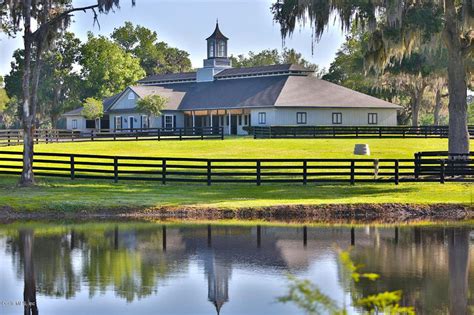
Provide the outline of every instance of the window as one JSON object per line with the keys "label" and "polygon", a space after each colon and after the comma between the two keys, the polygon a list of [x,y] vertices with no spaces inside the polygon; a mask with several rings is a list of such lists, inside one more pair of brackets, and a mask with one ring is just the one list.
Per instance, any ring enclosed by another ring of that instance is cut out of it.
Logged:
{"label": "window", "polygon": [[241,127],[242,123],[242,115],[239,115],[238,118],[238,123]]}
{"label": "window", "polygon": [[248,115],[244,115],[244,125],[248,125]]}
{"label": "window", "polygon": [[94,120],[86,120],[86,128],[88,129],[92,129],[96,128],[96,121]]}
{"label": "window", "polygon": [[135,99],[135,95],[134,92],[129,92],[128,97],[129,100],[131,100]]}
{"label": "window", "polygon": [[264,112],[259,112],[258,115],[258,123],[261,124],[266,124],[266,113]]}
{"label": "window", "polygon": [[145,129],[149,127],[148,124],[148,116],[144,115],[142,115],[141,118],[141,128]]}
{"label": "window", "polygon": [[116,116],[115,119],[115,129],[122,129],[122,117],[120,116]]}
{"label": "window", "polygon": [[297,124],[306,124],[307,122],[307,113],[305,112],[297,112],[296,114],[296,118]]}
{"label": "window", "polygon": [[214,44],[212,43],[210,43],[209,50],[209,57],[212,57],[210,58],[214,57]]}
{"label": "window", "polygon": [[164,128],[167,129],[173,129],[174,127],[174,116],[172,115],[165,115],[164,118],[164,124],[165,122]]}
{"label": "window", "polygon": [[78,127],[77,123],[77,119],[73,119],[72,122],[72,129],[77,129]]}
{"label": "window", "polygon": [[225,42],[223,41],[219,41],[218,46],[218,57],[225,57]]}
{"label": "window", "polygon": [[342,113],[332,113],[332,124],[342,124]]}
{"label": "window", "polygon": [[378,124],[378,114],[376,113],[368,113],[368,124],[372,124],[374,125]]}
{"label": "window", "polygon": [[224,126],[224,116],[220,116],[220,126]]}

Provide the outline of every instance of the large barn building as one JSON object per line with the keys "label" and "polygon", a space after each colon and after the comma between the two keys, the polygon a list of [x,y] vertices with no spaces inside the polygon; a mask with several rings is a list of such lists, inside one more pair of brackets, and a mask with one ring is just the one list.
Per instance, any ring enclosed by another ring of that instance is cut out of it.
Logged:
{"label": "large barn building", "polygon": [[[228,53],[228,38],[224,36],[216,23],[215,31],[207,40],[207,55],[203,67],[194,72],[153,75],[138,81],[136,85],[128,87],[122,92],[104,101],[104,117],[100,128],[123,129],[199,127],[223,127],[226,134],[246,134],[244,126],[294,126],[301,125],[324,126],[393,126],[397,124],[397,111],[402,107],[385,101],[314,77],[313,72],[299,65],[289,64],[244,68],[233,68]],[[136,110],[136,103],[138,99],[156,94],[166,97],[168,101],[165,109],[160,117],[148,117]],[[81,115],[82,107],[65,114],[68,129],[85,130],[96,126],[95,122],[89,122]]]}

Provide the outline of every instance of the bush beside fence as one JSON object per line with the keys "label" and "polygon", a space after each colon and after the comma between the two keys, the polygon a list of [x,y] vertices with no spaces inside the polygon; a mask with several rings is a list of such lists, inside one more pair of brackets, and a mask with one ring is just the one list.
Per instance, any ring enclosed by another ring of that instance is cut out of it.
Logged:
{"label": "bush beside fence", "polygon": [[[402,182],[443,182],[451,181],[474,182],[474,162],[472,154],[456,160],[433,155],[427,158],[426,152],[421,152],[413,159],[214,159],[114,156],[81,154],[35,153],[33,168],[36,176],[53,176],[74,179],[80,178],[112,180],[116,182],[124,180],[155,181],[165,184],[172,182],[199,183],[210,185],[218,183],[247,183],[259,185],[266,183],[300,183],[304,185],[311,183],[320,183],[343,182],[354,184],[358,182],[391,182],[395,184]],[[0,174],[21,174],[22,164],[21,152],[0,151]]]}

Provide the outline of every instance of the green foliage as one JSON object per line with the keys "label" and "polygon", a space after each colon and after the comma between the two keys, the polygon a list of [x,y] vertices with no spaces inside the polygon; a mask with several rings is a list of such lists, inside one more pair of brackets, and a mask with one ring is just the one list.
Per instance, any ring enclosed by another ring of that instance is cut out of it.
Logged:
{"label": "green foliage", "polygon": [[468,124],[473,125],[474,125],[474,102],[473,102],[469,104],[468,105]]}
{"label": "green foliage", "polygon": [[237,56],[231,56],[232,64],[234,68],[250,67],[263,66],[281,64],[298,64],[314,71],[317,73],[319,69],[317,65],[310,62],[303,58],[302,54],[297,52],[293,49],[289,49],[285,48],[281,53],[276,49],[267,49],[257,53],[249,51],[248,56],[242,54]]}
{"label": "green foliage", "polygon": [[[79,57],[80,40],[75,37],[73,33],[66,32],[53,41],[50,49],[43,54],[42,67],[38,95],[39,105],[37,111],[37,116],[44,125],[50,119],[49,125],[55,126],[60,115],[64,112],[80,105],[80,99],[83,92],[80,76],[73,69]],[[14,61],[10,64],[12,65],[10,73],[5,77],[5,87],[8,95],[17,100],[22,100],[22,84],[24,69],[23,70],[24,50],[16,50],[13,55]]]}
{"label": "green foliage", "polygon": [[137,103],[136,108],[138,112],[144,113],[148,115],[149,116],[160,116],[162,111],[164,110],[168,101],[168,99],[159,95],[150,95],[138,100]]}
{"label": "green foliage", "polygon": [[158,37],[156,32],[139,25],[135,26],[130,22],[125,22],[124,26],[114,29],[111,38],[126,52],[131,54],[140,60],[140,65],[145,71],[147,75],[158,73],[171,73],[191,71],[191,63],[188,53],[180,49],[169,47],[165,42],[158,42]]}
{"label": "green foliage", "polygon": [[96,98],[102,98],[114,95],[122,91],[128,86],[133,84],[146,75],[140,64],[140,60],[131,54],[126,52],[117,44],[102,36],[96,37],[89,33],[87,42],[82,46],[80,64],[83,67],[81,71],[84,78],[84,83],[86,90],[86,95]]}
{"label": "green foliage", "polygon": [[0,113],[2,113],[6,108],[6,107],[10,100],[3,86],[3,78],[4,77],[0,76]]}
{"label": "green foliage", "polygon": [[87,118],[86,119],[92,120],[103,117],[103,106],[102,101],[92,98],[87,98],[84,103],[83,106],[82,115]]}
{"label": "green foliage", "polygon": [[308,314],[319,314],[327,312],[334,315],[339,314],[347,314],[347,311],[341,310],[338,306],[337,302],[332,299],[325,294],[316,286],[308,280],[300,280],[293,276],[289,275],[288,278],[291,284],[290,285],[288,295],[278,298],[278,301],[282,303],[294,303]]}
{"label": "green foliage", "polygon": [[[334,315],[347,314],[346,306],[340,307],[338,303],[325,294],[315,285],[308,280],[300,280],[293,276],[289,276],[289,290],[288,294],[277,299],[283,303],[293,303],[308,314],[313,314],[328,313]],[[413,307],[403,307],[398,304],[402,298],[402,291],[393,291],[391,292],[385,292],[365,297],[354,297],[354,305],[364,308],[366,314],[400,314],[415,315]],[[339,255],[339,260],[342,266],[351,276],[352,282],[358,282],[364,279],[371,281],[376,281],[380,275],[373,273],[362,273],[359,271],[362,266],[356,265],[351,258],[349,251],[341,251]]]}

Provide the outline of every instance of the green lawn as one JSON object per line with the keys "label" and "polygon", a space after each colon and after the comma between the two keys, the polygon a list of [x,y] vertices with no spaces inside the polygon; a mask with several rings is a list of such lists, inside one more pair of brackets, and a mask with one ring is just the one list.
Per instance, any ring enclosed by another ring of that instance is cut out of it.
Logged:
{"label": "green lawn", "polygon": [[[337,185],[265,184],[259,187],[251,184],[216,184],[209,187],[204,184],[181,184],[175,183],[164,186],[157,182],[121,182],[115,184],[107,180],[78,180],[39,178],[37,187],[29,188],[20,188],[16,187],[17,177],[11,176],[0,176],[0,207],[28,210],[44,210],[51,209],[68,211],[109,209],[123,207],[151,208],[161,206],[194,206],[228,208],[304,204],[403,203],[459,203],[472,204],[474,185],[449,183],[445,184],[431,183],[402,183],[397,186],[393,184],[341,184]],[[447,139],[351,139],[305,140],[299,139],[277,140],[255,140],[247,138],[232,138],[227,140],[191,141],[161,141],[94,142],[74,143],[44,144],[35,146],[37,152],[86,153],[94,154],[173,157],[240,158],[350,158],[355,143],[369,143],[372,153],[371,158],[412,158],[416,151],[447,150]],[[9,147],[1,150],[21,150],[21,147]]]}
{"label": "green lawn", "polygon": [[[352,155],[355,143],[368,143],[372,153],[371,158],[413,158],[413,153],[421,151],[447,150],[447,139],[426,139],[422,138],[414,139],[285,139],[257,140],[242,137],[223,140],[161,141],[103,141],[76,143],[41,144],[36,146],[36,152],[86,153],[92,154],[172,157],[234,158],[344,158],[361,157]],[[23,150],[20,146],[5,148],[0,150]]]}
{"label": "green lawn", "polygon": [[391,184],[358,184],[351,186],[347,184],[333,185],[263,185],[259,187],[245,184],[231,185],[217,185],[208,187],[203,184],[198,185],[176,184],[164,186],[154,182],[130,182],[114,184],[109,181],[99,181],[79,180],[73,181],[58,179],[40,179],[38,187],[28,188],[16,188],[17,177],[5,176],[0,179],[0,207],[8,207],[21,210],[56,210],[73,211],[121,208],[150,208],[162,206],[186,206],[232,208],[303,204],[307,205],[320,204],[390,203],[414,203],[418,204],[441,203],[460,203],[471,204],[473,198],[474,186],[465,184],[411,183],[397,185]]}

